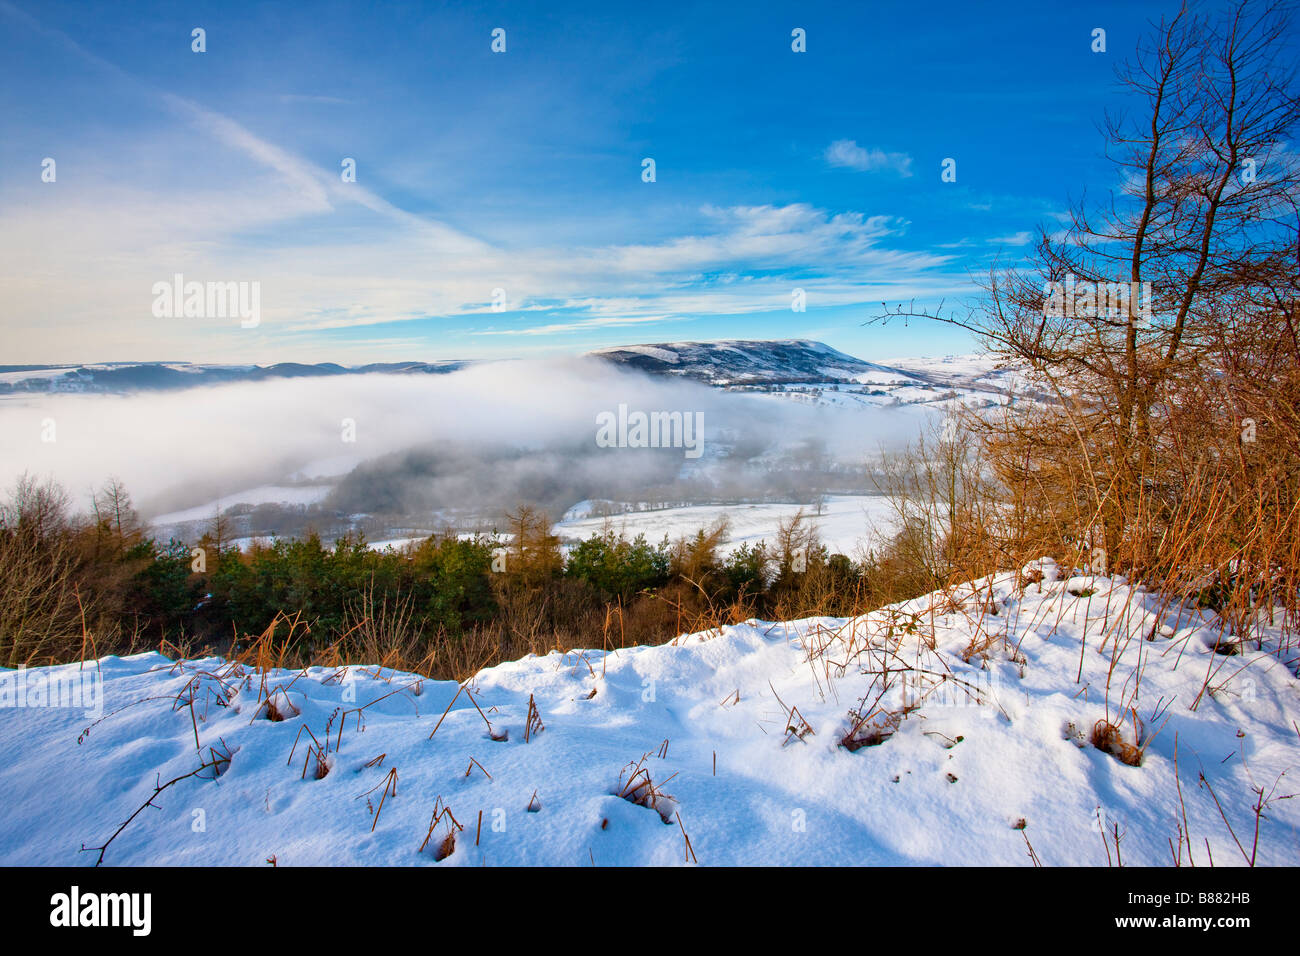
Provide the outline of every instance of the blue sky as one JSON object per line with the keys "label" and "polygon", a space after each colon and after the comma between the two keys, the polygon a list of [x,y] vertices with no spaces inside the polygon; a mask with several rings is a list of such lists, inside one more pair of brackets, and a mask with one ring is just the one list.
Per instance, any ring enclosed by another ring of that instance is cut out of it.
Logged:
{"label": "blue sky", "polygon": [[[5,364],[129,360],[356,362],[550,354],[644,341],[811,337],[869,359],[971,350],[969,340],[935,323],[863,327],[883,302],[960,298],[994,255],[1021,257],[1036,226],[1056,227],[1069,199],[1113,184],[1098,128],[1105,109],[1123,106],[1112,72],[1153,19],[1176,10],[1176,2],[1011,3],[913,2],[726,4],[113,3],[0,0],[0,282]],[[156,318],[151,286],[178,273],[187,280],[259,282],[260,322],[252,329],[226,317]],[[955,158],[957,182],[941,182],[941,161]],[[356,160],[357,182],[341,181],[342,159]],[[206,53],[191,51],[193,28],[206,30]],[[1106,30],[1106,53],[1090,50],[1096,27]],[[793,29],[806,31],[806,53],[791,50]],[[493,53],[491,32],[505,29],[506,52]],[[56,181],[41,181],[43,159],[55,159]],[[790,309],[795,288],[806,292],[806,312]],[[654,159],[656,182],[642,181],[644,158]],[[494,289],[504,289],[504,311],[493,310]]]}

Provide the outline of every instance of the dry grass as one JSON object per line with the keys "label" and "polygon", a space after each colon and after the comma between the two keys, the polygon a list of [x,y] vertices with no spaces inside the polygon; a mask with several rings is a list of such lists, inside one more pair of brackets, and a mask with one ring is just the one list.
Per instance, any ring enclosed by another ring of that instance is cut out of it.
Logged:
{"label": "dry grass", "polygon": [[626,766],[620,774],[616,795],[634,804],[651,809],[658,813],[665,824],[673,824],[678,801],[661,788],[677,774],[672,775],[658,785],[654,782],[648,769],[645,765],[652,755],[646,752],[639,760]]}
{"label": "dry grass", "polygon": [[539,734],[544,730],[544,725],[541,720],[540,713],[537,707],[532,694],[530,694],[527,713],[524,738],[526,743]]}
{"label": "dry grass", "polygon": [[[444,804],[441,795],[435,799],[435,804],[425,837],[416,852],[422,854],[433,838],[440,824],[444,827],[443,836],[435,846],[434,855],[435,862],[439,862],[448,857],[454,852],[456,844],[456,835],[463,831],[463,826],[456,820],[449,807]],[[479,816],[479,828],[481,832],[481,810]],[[476,836],[476,846],[478,841]]]}
{"label": "dry grass", "polygon": [[905,714],[901,712],[881,710],[870,710],[864,715],[851,714],[852,719],[849,728],[840,740],[840,745],[851,752],[865,747],[878,746],[895,733],[900,725]]}
{"label": "dry grass", "polygon": [[1134,712],[1131,731],[1126,732],[1124,728],[1104,719],[1096,721],[1089,737],[1089,742],[1099,750],[1110,754],[1122,763],[1134,767],[1142,765],[1145,747],[1142,743],[1142,724]]}

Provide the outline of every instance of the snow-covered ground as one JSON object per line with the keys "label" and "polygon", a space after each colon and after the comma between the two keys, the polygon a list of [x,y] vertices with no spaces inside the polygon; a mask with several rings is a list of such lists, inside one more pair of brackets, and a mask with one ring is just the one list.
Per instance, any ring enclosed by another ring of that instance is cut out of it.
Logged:
{"label": "snow-covered ground", "polygon": [[[81,676],[102,691],[100,721],[79,707],[13,706],[19,675],[0,676],[0,794],[0,864],[93,864],[103,843],[164,784],[178,777],[106,847],[106,865],[390,864],[437,865],[559,864],[947,864],[1066,865],[1194,863],[1295,865],[1300,859],[1300,800],[1290,800],[1300,754],[1297,659],[1268,628],[1234,656],[1214,652],[1215,620],[1108,577],[1063,578],[1046,561],[1031,575],[1005,574],[953,595],[934,595],[858,618],[746,624],[681,638],[672,645],[533,657],[483,670],[465,687],[372,668],[256,671],[218,659],[174,662],[156,654],[25,672],[27,703],[50,676]],[[1108,718],[1128,733],[1135,714],[1149,739],[1140,765],[1129,765],[1087,741],[1095,725]],[[531,699],[544,727],[527,729]],[[1263,803],[1256,850],[1254,807]],[[282,720],[268,720],[267,697]]]}
{"label": "snow-covered ground", "polygon": [[[814,506],[793,504],[762,504],[682,507],[614,514],[607,517],[569,517],[555,525],[554,531],[565,543],[575,543],[601,531],[606,526],[631,538],[643,532],[648,542],[655,545],[667,534],[671,541],[709,528],[721,517],[728,521],[728,540],[723,550],[730,553],[744,543],[752,545],[762,540],[774,543],[778,525],[802,510],[808,524],[817,528],[820,541],[832,552],[852,556],[883,542],[895,528],[895,511],[885,496],[827,496],[819,516]],[[579,505],[569,515],[583,515],[589,510]]]}
{"label": "snow-covered ground", "polygon": [[152,519],[152,525],[161,526],[186,522],[211,520],[218,511],[223,511],[236,505],[256,505],[270,503],[292,505],[314,504],[324,500],[332,489],[331,485],[263,485],[222,497],[199,506],[158,516]]}
{"label": "snow-covered ground", "polygon": [[[666,534],[671,541],[711,528],[722,517],[728,521],[728,535],[721,551],[728,554],[745,544],[753,545],[762,540],[774,545],[779,525],[802,511],[807,525],[817,528],[819,541],[832,553],[841,553],[855,558],[885,542],[897,527],[895,510],[886,496],[826,496],[820,516],[813,505],[772,503],[766,504],[690,506],[618,513],[603,517],[592,513],[592,502],[580,502],[552,530],[560,538],[562,547],[569,548],[608,527],[631,538],[643,533],[649,543],[657,545]],[[367,542],[372,550],[398,549],[421,543],[433,530],[415,535],[384,536]],[[212,505],[159,518],[154,527],[162,527],[166,521],[210,519],[213,513]],[[301,496],[299,501],[320,500],[328,490],[317,486],[278,488],[266,487],[265,492],[293,491]],[[274,540],[263,535],[231,538],[226,544],[248,550],[255,542],[264,543]],[[509,534],[499,533],[492,537],[504,543],[510,540]],[[469,539],[477,537],[476,533],[466,532],[460,536]],[[312,492],[318,492],[316,499],[307,498]],[[281,500],[272,496],[262,500]]]}

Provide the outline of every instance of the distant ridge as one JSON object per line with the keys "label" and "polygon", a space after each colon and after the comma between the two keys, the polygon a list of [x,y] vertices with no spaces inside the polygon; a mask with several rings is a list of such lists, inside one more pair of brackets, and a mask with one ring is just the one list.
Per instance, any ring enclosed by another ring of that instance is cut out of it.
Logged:
{"label": "distant ridge", "polygon": [[602,349],[587,353],[594,357],[648,373],[689,378],[712,385],[781,384],[826,384],[856,382],[863,375],[882,372],[905,374],[901,370],[859,359],[812,340],[734,340],[645,344]]}
{"label": "distant ridge", "polygon": [[[839,351],[823,343],[804,339],[650,343],[604,348],[586,353],[584,357],[651,375],[687,379],[718,387],[871,384],[903,385],[909,382],[926,385],[973,384],[962,380],[978,378],[984,368],[969,376],[943,369],[947,362],[897,360],[892,366],[870,362]],[[186,362],[116,362],[79,364],[0,366],[0,394],[39,392],[120,393],[177,390],[206,385],[366,374],[447,374],[482,362],[474,360],[388,362],[351,366],[330,362],[311,364],[287,362],[263,366],[252,364],[198,364]]]}
{"label": "distant ridge", "polygon": [[174,390],[206,385],[356,374],[447,374],[471,364],[467,361],[374,363],[353,367],[332,363],[309,364],[286,362],[267,366],[249,365],[201,365],[183,362],[132,363],[128,362],[76,365],[0,367],[0,394],[19,392],[122,392]]}

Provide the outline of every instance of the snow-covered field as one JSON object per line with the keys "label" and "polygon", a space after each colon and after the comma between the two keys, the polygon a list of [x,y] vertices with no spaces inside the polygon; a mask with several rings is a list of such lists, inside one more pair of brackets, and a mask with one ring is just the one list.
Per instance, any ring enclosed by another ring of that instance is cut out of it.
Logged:
{"label": "snow-covered field", "polygon": [[[754,545],[762,540],[774,545],[780,523],[802,511],[807,526],[817,527],[819,541],[832,553],[841,553],[855,558],[884,543],[897,527],[896,513],[887,496],[826,496],[820,516],[813,505],[770,503],[765,504],[690,506],[618,513],[603,517],[590,515],[590,502],[579,503],[552,529],[566,549],[608,528],[632,538],[643,533],[650,544],[658,544],[666,534],[671,541],[711,528],[722,517],[728,521],[728,534],[721,551],[729,554],[744,544]],[[422,542],[432,532],[384,538],[368,541],[370,549],[402,548]],[[270,538],[256,536],[231,538],[227,544],[247,550],[256,542],[266,543]],[[291,491],[306,496],[322,491],[316,485],[266,491]],[[165,517],[171,521],[188,520],[189,511]],[[497,533],[494,539],[508,543],[510,535]],[[466,532],[461,537],[474,538],[478,535]],[[201,509],[192,509],[195,519]]]}
{"label": "snow-covered field", "polygon": [[[643,532],[650,543],[657,544],[666,533],[671,541],[710,527],[724,516],[728,523],[728,539],[723,551],[731,552],[743,544],[753,545],[762,540],[774,544],[778,525],[802,511],[808,525],[817,527],[819,539],[832,552],[855,556],[861,551],[882,544],[896,526],[894,509],[885,496],[827,496],[819,516],[814,506],[793,504],[763,504],[683,507],[615,514],[608,517],[569,517],[555,525],[554,532],[567,544],[588,538],[607,526],[632,538]],[[574,512],[585,513],[580,505]]]}
{"label": "snow-covered field", "polygon": [[[672,645],[534,657],[484,670],[465,687],[372,668],[257,671],[218,659],[173,662],[155,653],[24,673],[26,706],[14,707],[20,675],[3,673],[0,717],[0,864],[91,864],[99,848],[164,783],[216,762],[164,790],[106,847],[105,864],[222,865],[391,864],[442,865],[560,864],[947,864],[1076,865],[1189,863],[1300,863],[1300,800],[1290,800],[1300,756],[1298,659],[1266,628],[1235,655],[1215,653],[1215,619],[1107,577],[1066,577],[1046,561],[1026,575],[1005,574],[951,595],[934,595],[858,618],[746,624],[681,638]],[[38,706],[32,690],[56,674],[102,690],[102,720],[77,707]],[[1142,763],[1132,766],[1088,743],[1093,727],[1107,718],[1129,731],[1134,718],[1144,724]],[[543,726],[528,728],[530,699]],[[1254,807],[1263,804],[1256,848]]]}

